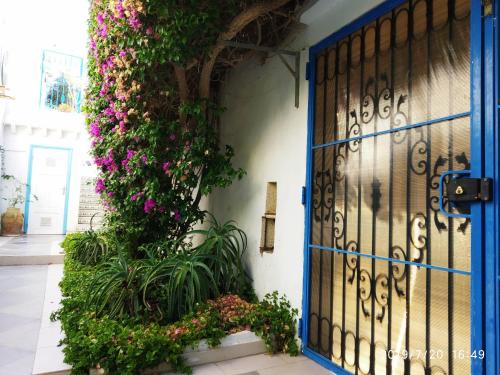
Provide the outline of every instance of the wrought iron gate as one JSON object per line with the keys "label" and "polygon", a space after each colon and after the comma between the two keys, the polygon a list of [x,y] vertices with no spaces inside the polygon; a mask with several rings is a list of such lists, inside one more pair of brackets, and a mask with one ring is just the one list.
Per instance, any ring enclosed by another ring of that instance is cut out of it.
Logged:
{"label": "wrought iron gate", "polygon": [[[313,71],[310,148],[306,280],[307,289],[305,342],[307,349],[349,372],[360,374],[470,374],[472,357],[485,355],[484,351],[471,351],[471,228],[477,224],[471,221],[470,208],[453,206],[440,193],[439,178],[447,170],[471,170],[471,9],[469,0],[413,0],[402,4],[357,29],[352,27],[340,37],[317,50],[311,57]],[[454,215],[448,215],[440,210],[441,198],[445,210]]]}

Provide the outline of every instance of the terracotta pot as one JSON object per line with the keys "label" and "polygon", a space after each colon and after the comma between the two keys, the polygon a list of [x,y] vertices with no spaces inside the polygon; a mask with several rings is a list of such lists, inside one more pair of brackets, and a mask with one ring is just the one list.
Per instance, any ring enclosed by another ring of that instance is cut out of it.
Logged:
{"label": "terracotta pot", "polygon": [[23,225],[24,221],[24,216],[21,212],[19,208],[7,208],[7,211],[2,215],[1,220],[2,227],[1,234],[5,236],[18,236],[22,234]]}

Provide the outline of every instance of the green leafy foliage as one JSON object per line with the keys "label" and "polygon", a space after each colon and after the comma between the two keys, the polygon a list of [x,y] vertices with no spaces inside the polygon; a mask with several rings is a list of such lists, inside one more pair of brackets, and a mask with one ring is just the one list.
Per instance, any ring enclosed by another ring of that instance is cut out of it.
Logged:
{"label": "green leafy foliage", "polygon": [[293,308],[288,300],[284,296],[280,297],[276,291],[271,294],[267,294],[263,300],[249,316],[249,323],[256,334],[263,338],[269,351],[273,353],[282,352],[297,355],[299,350],[295,337],[298,310]]}
{"label": "green leafy foliage", "polygon": [[89,22],[90,46],[88,64],[89,83],[86,95],[85,109],[88,128],[92,141],[92,154],[99,171],[96,188],[108,209],[107,222],[119,231],[121,239],[133,252],[146,243],[176,239],[190,229],[203,215],[199,205],[201,197],[208,194],[215,188],[228,186],[234,179],[241,178],[245,172],[232,166],[233,148],[219,144],[216,128],[221,109],[204,98],[193,97],[188,101],[180,101],[173,65],[183,66],[195,59],[204,59],[230,18],[245,6],[246,2],[226,0],[223,5],[216,1],[192,0],[187,1],[133,0],[95,0],[91,3]]}
{"label": "green leafy foliage", "polygon": [[89,287],[88,304],[94,307],[97,315],[108,315],[112,317],[121,316],[138,316],[142,309],[140,294],[141,288],[142,264],[139,262],[129,263],[123,255],[119,254],[117,257],[101,265],[93,278],[93,281]]}
{"label": "green leafy foliage", "polygon": [[67,255],[84,265],[95,265],[109,258],[114,253],[116,247],[110,244],[110,239],[108,234],[91,230],[79,233],[75,233],[67,236],[64,241],[64,246],[67,250]]}
{"label": "green leafy foliage", "polygon": [[160,261],[153,265],[145,278],[143,289],[144,298],[146,299],[151,295],[151,291],[163,288],[163,295],[160,301],[161,310],[165,311],[169,320],[174,320],[187,313],[192,312],[197,304],[204,302],[210,297],[218,294],[218,288],[212,271],[208,264],[212,262],[207,255],[197,250],[190,252],[182,252]]}
{"label": "green leafy foliage", "polygon": [[247,248],[247,239],[246,234],[231,221],[221,224],[212,216],[210,216],[210,227],[206,230],[195,230],[188,233],[187,236],[196,235],[201,235],[204,240],[196,250],[207,255],[209,261],[208,266],[213,270],[214,278],[222,293],[236,293],[249,298],[253,298],[253,291],[251,285],[251,280],[243,265],[243,260],[244,254]]}
{"label": "green leafy foliage", "polygon": [[[190,373],[190,368],[185,365],[182,354],[186,348],[196,345],[201,339],[206,339],[211,346],[217,346],[224,335],[247,329],[254,331],[264,339],[269,350],[273,352],[287,352],[294,356],[299,351],[295,339],[297,312],[284,297],[279,298],[276,292],[267,296],[262,303],[250,303],[235,295],[225,295],[194,306],[191,312],[170,323],[158,319],[158,314],[152,314],[153,306],[148,303],[159,297],[157,285],[162,291],[163,281],[158,283],[170,257],[162,260],[148,259],[130,262],[122,255],[96,266],[84,265],[70,255],[65,260],[63,280],[60,285],[63,295],[62,306],[51,318],[60,320],[65,334],[64,343],[65,362],[71,365],[73,374],[87,374],[89,368],[102,368],[110,374],[135,374],[144,369],[150,369],[166,361],[178,372]],[[62,244],[68,254],[72,252],[73,240],[81,234],[72,234]],[[182,264],[176,271],[168,270],[168,274],[183,274],[189,277],[184,269],[186,262],[179,256],[176,261]],[[95,305],[89,303],[89,291],[96,287],[101,291]],[[137,292],[146,290],[150,301],[146,304]],[[103,304],[107,313],[97,315],[95,307]],[[172,261],[169,267],[176,270],[176,262]],[[152,277],[145,289],[147,275]],[[99,283],[99,277],[108,279]],[[113,306],[115,300],[120,301]]]}

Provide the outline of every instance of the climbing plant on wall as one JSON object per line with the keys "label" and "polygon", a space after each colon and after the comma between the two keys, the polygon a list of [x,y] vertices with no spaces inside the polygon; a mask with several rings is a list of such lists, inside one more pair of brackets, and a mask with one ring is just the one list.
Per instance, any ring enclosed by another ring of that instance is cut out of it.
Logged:
{"label": "climbing plant on wall", "polygon": [[110,222],[130,241],[136,244],[177,237],[186,231],[203,216],[199,206],[201,197],[210,193],[214,187],[226,187],[236,178],[241,178],[245,172],[232,166],[233,148],[219,145],[216,128],[221,111],[216,100],[219,83],[228,69],[251,56],[248,51],[225,47],[224,40],[237,40],[241,42],[271,45],[280,41],[294,22],[297,11],[304,1],[278,0],[266,1],[230,0],[92,0],[89,25],[90,43],[88,67],[89,83],[86,98],[87,125],[92,139],[92,154],[100,172],[95,186],[108,209]]}

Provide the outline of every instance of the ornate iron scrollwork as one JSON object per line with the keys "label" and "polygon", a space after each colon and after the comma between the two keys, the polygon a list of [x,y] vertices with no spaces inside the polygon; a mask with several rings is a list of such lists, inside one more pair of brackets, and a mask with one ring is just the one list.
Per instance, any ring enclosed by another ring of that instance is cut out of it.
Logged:
{"label": "ornate iron scrollwork", "polygon": [[332,213],[333,205],[334,204],[332,195],[333,189],[333,183],[331,173],[329,169],[325,171],[320,171],[316,172],[314,182],[314,194],[313,198],[314,216],[315,221],[329,221]]}

